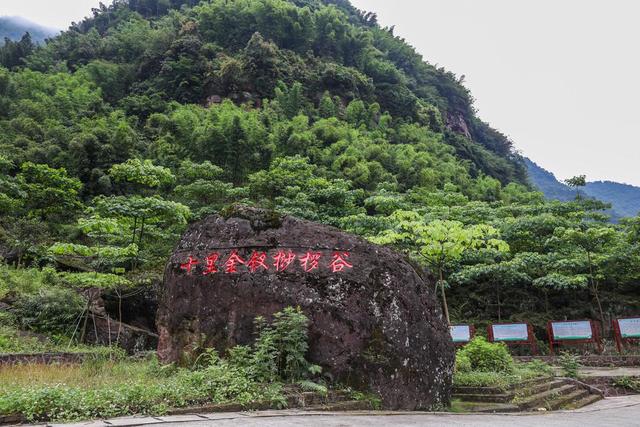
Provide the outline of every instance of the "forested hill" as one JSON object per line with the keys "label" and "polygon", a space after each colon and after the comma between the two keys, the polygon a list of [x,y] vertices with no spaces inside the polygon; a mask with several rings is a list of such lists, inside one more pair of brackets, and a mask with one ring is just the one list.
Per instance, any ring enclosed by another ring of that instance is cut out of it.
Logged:
{"label": "forested hill", "polygon": [[[637,287],[640,277],[639,218],[609,223],[602,203],[587,198],[569,202],[548,201],[528,185],[525,165],[506,137],[477,118],[470,94],[456,75],[427,63],[404,41],[378,25],[375,14],[358,11],[345,0],[121,0],[93,11],[93,16],[39,47],[23,39],[0,48],[0,303],[25,307],[15,322],[23,328],[51,332],[49,319],[40,319],[41,306],[63,307],[71,320],[81,317],[68,302],[75,289],[100,288],[108,295],[130,286],[146,286],[161,276],[164,265],[187,223],[211,213],[229,213],[235,204],[259,206],[333,225],[402,251],[432,273],[442,275],[441,291],[448,289],[453,320],[526,319],[543,328],[549,318],[603,318],[611,312],[640,309]],[[130,309],[132,322],[144,306],[153,328],[153,306],[146,302]],[[73,329],[73,325],[64,324],[55,331]],[[36,283],[56,291],[41,292]],[[77,299],[80,312],[88,305]]]}
{"label": "forested hill", "polygon": [[48,28],[29,21],[19,17],[12,17],[0,16],[0,45],[4,44],[6,39],[14,41],[19,41],[28,31],[34,43],[43,43],[48,38],[53,36],[58,32],[54,29]]}
{"label": "forested hill", "polygon": [[[609,181],[598,181],[594,182],[587,182],[586,186],[579,191],[587,196],[603,201],[612,205],[613,212],[612,213],[614,217],[630,217],[637,216],[640,212],[640,188],[635,186]],[[529,159],[525,159],[530,179],[533,185],[541,190],[547,198],[564,201],[569,201],[575,199],[577,192],[561,182],[550,172],[544,169]]]}
{"label": "forested hill", "polygon": [[[325,95],[337,108],[344,109],[354,100],[362,101],[367,113],[357,120],[365,120],[368,113],[373,120],[394,124],[411,123],[430,131],[453,148],[459,158],[469,160],[469,171],[472,176],[483,174],[497,178],[504,184],[513,181],[524,182],[525,170],[507,138],[478,119],[474,113],[471,96],[454,75],[425,63],[413,48],[376,23],[375,15],[359,12],[345,1],[296,0],[224,1],[199,2],[182,0],[168,1],[132,1],[94,9],[94,17],[78,24],[32,55],[19,61],[15,57],[5,65],[25,64],[28,69],[41,72],[62,71],[78,72],[76,79],[101,88],[102,108],[117,109],[141,125],[154,113],[166,112],[172,100],[184,104],[206,105],[219,99],[231,99],[237,104],[248,102],[256,106],[298,83],[302,88],[285,113],[291,116],[319,107]],[[395,142],[408,142],[398,135]],[[104,170],[104,165],[92,165]]]}

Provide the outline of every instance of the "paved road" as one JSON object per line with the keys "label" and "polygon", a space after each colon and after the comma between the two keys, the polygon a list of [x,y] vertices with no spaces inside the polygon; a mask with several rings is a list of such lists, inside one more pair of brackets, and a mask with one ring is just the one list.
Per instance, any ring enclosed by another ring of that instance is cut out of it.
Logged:
{"label": "paved road", "polygon": [[640,377],[640,367],[615,367],[611,368],[603,367],[584,367],[579,369],[579,377],[616,377],[623,376]]}
{"label": "paved road", "polygon": [[262,411],[251,413],[228,413],[174,416],[168,417],[124,418],[76,424],[72,427],[125,427],[145,425],[160,425],[164,427],[227,427],[231,426],[266,427],[287,427],[291,426],[330,427],[426,426],[433,427],[531,427],[635,427],[640,426],[640,395],[609,398],[581,410],[532,414],[496,415],[480,415],[382,412],[316,413],[291,410],[285,411]]}

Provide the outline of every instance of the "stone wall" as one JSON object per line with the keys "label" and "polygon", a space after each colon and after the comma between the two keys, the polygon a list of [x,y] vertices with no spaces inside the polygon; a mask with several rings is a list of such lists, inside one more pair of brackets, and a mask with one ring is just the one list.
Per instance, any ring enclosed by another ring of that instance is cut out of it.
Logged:
{"label": "stone wall", "polygon": [[89,353],[31,353],[29,354],[21,353],[15,354],[0,354],[0,365],[36,364],[74,364],[81,363],[93,354]]}

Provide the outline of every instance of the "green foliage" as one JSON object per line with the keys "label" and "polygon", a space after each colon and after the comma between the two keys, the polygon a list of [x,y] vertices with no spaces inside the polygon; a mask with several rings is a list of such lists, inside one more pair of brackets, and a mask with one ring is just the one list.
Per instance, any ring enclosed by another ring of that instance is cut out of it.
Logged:
{"label": "green foliage", "polygon": [[568,352],[564,352],[559,356],[558,362],[562,370],[563,375],[570,378],[578,378],[578,373],[580,366],[579,357],[575,355]]}
{"label": "green foliage", "polygon": [[82,289],[95,288],[99,288],[104,290],[111,289],[124,289],[133,287],[133,283],[125,277],[119,275],[89,272],[83,273],[63,273],[58,274],[60,281],[66,285],[76,288]]}
{"label": "green foliage", "polygon": [[454,385],[461,387],[465,386],[472,387],[492,387],[505,390],[512,385],[536,378],[553,376],[553,367],[538,361],[527,363],[516,363],[512,372],[508,373],[502,372],[480,371],[456,371],[454,374]]}
{"label": "green foliage", "polygon": [[586,176],[584,175],[580,175],[564,180],[565,184],[573,188],[584,187],[586,184]]}
{"label": "green foliage", "polygon": [[104,347],[92,345],[84,345],[70,342],[68,338],[63,336],[55,336],[51,338],[46,337],[41,334],[36,334],[16,329],[19,322],[15,317],[8,319],[5,313],[0,313],[0,353],[11,353],[9,354],[24,353],[62,352],[69,353],[81,353],[87,355],[88,360],[118,360],[124,358],[124,350],[112,347]]}
{"label": "green foliage", "polygon": [[115,182],[126,182],[154,188],[173,183],[175,181],[175,177],[168,168],[154,165],[151,160],[129,159],[125,163],[113,165],[108,173]]}
{"label": "green foliage", "polygon": [[467,354],[457,350],[455,360],[455,372],[469,372],[473,370],[471,360]]}
{"label": "green foliage", "polygon": [[303,391],[309,392],[313,392],[323,396],[328,396],[328,388],[324,385],[308,380],[301,380],[297,383]]}
{"label": "green foliage", "polygon": [[[254,345],[251,357],[251,369],[256,378],[261,381],[266,381],[277,379],[294,382],[294,381],[304,379],[314,372],[316,367],[307,361],[306,356],[308,349],[307,335],[308,319],[299,308],[286,307],[283,311],[275,313],[273,322],[268,325],[262,317],[256,317],[255,325],[258,336]],[[243,360],[239,351],[245,350],[236,350],[231,360]]]}
{"label": "green foliage", "polygon": [[14,305],[14,312],[22,328],[39,332],[58,333],[62,334],[69,333],[77,321],[84,310],[86,305],[84,301],[75,291],[58,288],[42,288],[36,293],[23,295],[18,299]]}
{"label": "green foliage", "polygon": [[458,351],[461,359],[467,358],[472,371],[503,373],[508,374],[513,372],[514,366],[514,361],[504,343],[488,343],[484,337],[478,336]]}
{"label": "green foliage", "polygon": [[17,330],[10,326],[10,323],[16,323],[15,318],[9,318],[4,312],[0,319],[0,353],[16,353],[40,351],[45,347],[40,340],[35,337],[29,336],[20,336]]}
{"label": "green foliage", "polygon": [[31,162],[27,162],[21,165],[21,171],[17,178],[23,190],[28,196],[25,201],[25,208],[31,213],[44,219],[52,216],[72,213],[81,206],[78,197],[78,193],[82,185],[80,181],[74,178],[68,177],[66,170],[62,169],[53,169],[45,165],[37,165]]}
{"label": "green foliage", "polygon": [[506,252],[510,249],[507,243],[497,238],[499,231],[487,224],[480,224],[466,227],[462,222],[437,220],[426,223],[416,212],[406,211],[395,211],[391,219],[396,223],[394,229],[387,229],[371,240],[377,243],[402,245],[410,250],[413,255],[417,252],[419,261],[422,261],[438,273],[443,299],[446,321],[450,322],[448,307],[445,295],[444,280],[444,270],[461,259],[467,251],[483,249],[494,250],[498,252]]}
{"label": "green foliage", "polygon": [[[63,266],[88,272],[79,276],[56,275],[55,287],[127,286],[124,279],[108,275],[115,270],[142,275],[159,274],[188,221],[219,212],[236,203],[268,207],[303,218],[330,224],[402,250],[437,277],[448,318],[472,322],[478,320],[531,320],[539,331],[549,318],[603,318],[640,311],[637,286],[640,282],[640,230],[636,218],[606,225],[606,204],[582,197],[565,203],[546,200],[529,188],[523,162],[507,137],[477,118],[471,95],[456,75],[425,62],[413,48],[345,1],[293,0],[200,1],[194,0],[137,0],[101,6],[88,18],[39,48],[25,40],[3,46],[0,55],[0,159],[0,258],[17,267]],[[15,273],[10,286],[33,288]],[[0,272],[0,298],[10,292]]]}
{"label": "green foliage", "polygon": [[120,381],[108,381],[99,388],[86,384],[68,384],[62,383],[23,385],[16,386],[8,384],[0,385],[0,413],[6,414],[21,413],[31,422],[40,421],[69,421],[87,419],[96,417],[105,418],[137,414],[164,415],[170,407],[181,407],[215,403],[233,403],[244,405],[259,401],[268,401],[277,404],[283,403],[280,384],[261,385],[250,379],[244,371],[232,366],[221,360],[198,371],[180,369],[162,378],[150,376],[148,367],[152,362],[134,364],[130,362],[106,363],[82,367],[85,376],[90,375],[94,380],[104,382],[106,378],[116,376]]}
{"label": "green foliage", "polygon": [[[40,384],[28,386],[18,386],[0,385],[0,413],[21,413],[30,421],[54,420],[65,421],[95,417],[110,417],[133,414],[163,414],[171,407],[181,407],[209,403],[234,403],[243,405],[258,401],[268,401],[281,406],[286,404],[282,391],[281,381],[296,382],[302,389],[326,395],[328,391],[326,386],[315,383],[307,379],[311,375],[319,374],[319,367],[312,365],[306,360],[308,319],[300,309],[288,308],[274,314],[273,322],[268,324],[261,318],[256,319],[258,337],[252,348],[240,346],[230,349],[228,360],[221,359],[215,350],[209,349],[199,355],[190,370],[173,366],[161,367],[155,358],[149,361],[142,372],[134,373],[127,381],[98,387],[67,384]],[[86,375],[96,377],[118,368],[105,366],[99,362],[85,362],[82,368]],[[51,297],[39,296],[50,322],[62,316],[51,316],[52,304]],[[8,341],[6,334],[0,334],[0,351],[7,346],[15,348],[15,344]],[[51,323],[42,326],[51,329]],[[19,312],[24,320],[25,313]]]}
{"label": "green foliage", "polygon": [[623,376],[614,379],[613,382],[614,385],[630,391],[634,393],[640,393],[640,382],[637,378],[631,377]]}
{"label": "green foliage", "polygon": [[136,256],[138,252],[138,248],[136,244],[132,244],[124,248],[104,246],[102,247],[88,247],[83,245],[67,243],[56,243],[49,248],[49,252],[53,255],[67,256],[96,257],[106,258],[114,260],[124,260]]}

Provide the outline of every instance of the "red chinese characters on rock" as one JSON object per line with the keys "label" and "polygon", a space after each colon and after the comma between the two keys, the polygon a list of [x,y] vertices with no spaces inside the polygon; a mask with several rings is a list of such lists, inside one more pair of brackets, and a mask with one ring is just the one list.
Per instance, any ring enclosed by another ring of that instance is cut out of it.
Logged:
{"label": "red chinese characters on rock", "polygon": [[238,250],[233,250],[231,254],[227,260],[224,265],[225,267],[225,273],[236,273],[238,265],[242,265],[246,263],[245,262],[238,254]]}
{"label": "red chinese characters on rock", "polygon": [[205,258],[206,266],[205,270],[203,271],[203,275],[207,275],[209,274],[216,273],[219,271],[216,265],[216,263],[219,258],[219,254],[217,253],[213,253],[211,254]]}
{"label": "red chinese characters on rock", "polygon": [[336,273],[337,272],[342,272],[346,268],[353,268],[353,265],[347,262],[346,259],[351,255],[347,252],[335,252],[333,255],[333,259],[329,266],[332,272]]}
{"label": "red chinese characters on rock", "polygon": [[290,251],[286,252],[280,249],[274,257],[274,266],[277,272],[286,270],[289,265],[295,260],[296,256],[293,252]]}
{"label": "red chinese characters on rock", "polygon": [[250,258],[247,262],[247,266],[252,273],[256,272],[258,269],[262,268],[267,271],[269,268],[266,264],[267,255],[266,252],[258,252],[254,251]]}
{"label": "red chinese characters on rock", "polygon": [[320,252],[307,252],[304,256],[299,259],[301,266],[305,272],[311,272],[319,267],[319,261],[322,255]]}
{"label": "red chinese characters on rock", "polygon": [[[301,269],[308,273],[326,267],[333,273],[339,273],[352,268],[352,263],[348,262],[350,252],[340,251],[333,252],[330,263],[320,263],[324,255],[320,252],[310,250],[303,254],[297,255],[292,251],[280,249],[272,256],[273,266],[276,272],[283,272],[290,268],[297,257]],[[238,249],[233,249],[220,268],[217,263],[222,259],[219,252],[210,253],[203,261],[202,275],[208,275],[223,272],[227,274],[239,273],[239,267],[244,265],[251,274],[261,271],[270,271],[267,252],[261,251],[253,251],[247,261],[238,254]],[[184,263],[179,264],[180,269],[190,276],[201,262],[191,254]]]}
{"label": "red chinese characters on rock", "polygon": [[186,263],[181,264],[180,267],[181,269],[186,271],[188,273],[186,274],[191,274],[193,267],[200,263],[199,262],[199,261],[191,256],[190,255]]}

